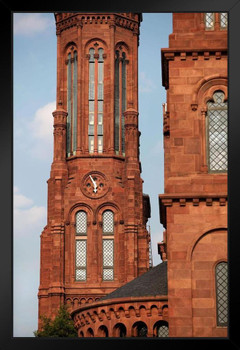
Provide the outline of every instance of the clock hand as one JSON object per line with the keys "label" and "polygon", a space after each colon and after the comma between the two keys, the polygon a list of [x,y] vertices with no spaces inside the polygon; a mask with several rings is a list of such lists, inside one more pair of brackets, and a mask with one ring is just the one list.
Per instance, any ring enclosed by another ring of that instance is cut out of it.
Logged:
{"label": "clock hand", "polygon": [[93,179],[91,175],[89,175],[90,178],[93,183],[94,187],[94,190],[93,190],[96,194],[97,190],[97,186],[98,187],[96,183]]}

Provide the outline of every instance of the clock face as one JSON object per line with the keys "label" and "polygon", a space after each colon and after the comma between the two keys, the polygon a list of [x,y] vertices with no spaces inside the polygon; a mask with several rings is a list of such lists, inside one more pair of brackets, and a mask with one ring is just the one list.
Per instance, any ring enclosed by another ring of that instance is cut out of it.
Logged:
{"label": "clock face", "polygon": [[108,192],[108,188],[107,181],[105,176],[99,172],[91,172],[84,176],[82,184],[82,190],[85,195],[92,198],[99,198],[106,194]]}

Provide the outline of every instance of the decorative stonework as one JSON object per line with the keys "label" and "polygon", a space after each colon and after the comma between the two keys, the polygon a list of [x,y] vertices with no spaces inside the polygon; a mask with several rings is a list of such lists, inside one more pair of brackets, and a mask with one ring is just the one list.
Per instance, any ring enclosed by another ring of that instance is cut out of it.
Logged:
{"label": "decorative stonework", "polygon": [[157,337],[156,330],[156,323],[160,321],[168,322],[168,305],[166,297],[160,296],[155,297],[137,297],[114,299],[104,300],[93,303],[89,305],[86,304],[77,309],[72,312],[72,315],[80,337],[86,337],[89,331],[89,327],[93,332],[93,336],[106,336],[106,334],[100,335],[99,331],[104,327],[107,331],[108,337],[113,337],[118,336],[115,331],[118,324],[123,325],[126,331],[125,337],[134,336],[134,325],[140,321],[147,325],[147,337]]}
{"label": "decorative stonework", "polygon": [[203,49],[196,49],[198,50],[188,49],[183,51],[179,49],[163,49],[161,50],[162,56],[162,79],[163,85],[167,90],[169,87],[169,61],[173,61],[177,59],[189,61],[196,60],[203,56],[204,60],[209,60],[210,58],[214,59],[219,60],[223,57],[227,57],[228,52],[227,48],[222,48],[221,50],[217,49],[209,49],[206,51]]}
{"label": "decorative stonework", "polygon": [[60,34],[64,30],[68,29],[74,26],[82,25],[101,24],[109,24],[109,26],[118,26],[132,31],[137,34],[139,34],[139,22],[138,24],[139,19],[137,20],[132,16],[128,16],[128,14],[111,14],[93,13],[95,14],[89,13],[84,14],[78,13],[55,13],[56,22],[56,26],[57,34]]}
{"label": "decorative stonework", "polygon": [[184,195],[172,194],[168,193],[168,194],[159,195],[159,206],[161,222],[166,229],[167,222],[166,211],[166,207],[171,207],[176,204],[180,207],[185,207],[185,206],[190,204],[194,206],[199,206],[201,202],[202,203],[205,203],[206,206],[212,206],[214,202],[215,203],[216,203],[220,206],[225,206],[227,203],[227,194],[207,194],[199,195],[201,194],[192,195],[182,194]]}

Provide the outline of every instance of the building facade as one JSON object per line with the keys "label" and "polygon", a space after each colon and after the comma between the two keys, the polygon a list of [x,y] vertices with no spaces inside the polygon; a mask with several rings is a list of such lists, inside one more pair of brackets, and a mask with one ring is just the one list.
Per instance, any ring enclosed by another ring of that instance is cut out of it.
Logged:
{"label": "building facade", "polygon": [[57,45],[57,105],[54,113],[54,157],[48,182],[48,215],[47,224],[41,235],[41,267],[39,293],[39,329],[42,315],[54,317],[61,304],[67,304],[80,337],[227,337],[227,98],[227,18],[225,13],[173,13],[173,32],[169,37],[169,48],[162,49],[162,76],[167,95],[167,102],[163,105],[164,160],[164,194],[159,195],[160,220],[165,229],[163,241],[158,245],[162,263],[152,268],[149,263],[149,249],[150,235],[146,228],[147,221],[150,216],[150,199],[142,190],[141,167],[139,159],[138,102],[138,53],[139,31],[142,15],[137,13],[56,13]]}
{"label": "building facade", "polygon": [[227,13],[173,13],[173,32],[169,37],[169,48],[162,49],[162,76],[167,95],[167,102],[164,106],[164,169],[165,193],[159,196],[161,222],[165,228],[164,241],[159,244],[159,251],[167,257],[168,267],[169,335],[173,337],[204,337],[227,336],[227,102],[228,98],[227,81]]}

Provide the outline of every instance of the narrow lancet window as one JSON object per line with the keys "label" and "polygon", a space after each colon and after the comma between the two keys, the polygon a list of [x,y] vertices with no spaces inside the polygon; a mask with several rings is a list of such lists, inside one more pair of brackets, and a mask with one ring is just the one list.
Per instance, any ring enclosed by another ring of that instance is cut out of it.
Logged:
{"label": "narrow lancet window", "polygon": [[86,270],[87,272],[87,215],[85,211],[78,211],[76,214],[76,233],[75,238],[76,236],[75,245],[76,256],[75,277],[76,281],[85,281],[87,277]]}
{"label": "narrow lancet window", "polygon": [[112,211],[109,210],[105,210],[103,214],[103,280],[106,281],[113,280],[114,276],[114,215]]}
{"label": "narrow lancet window", "polygon": [[66,64],[67,62],[67,110],[68,114],[67,119],[67,155],[68,157],[72,155],[76,154],[77,142],[77,97],[78,93],[77,84],[77,78],[78,74],[77,69],[77,52],[72,45],[68,54]]}
{"label": "narrow lancet window", "polygon": [[126,97],[127,99],[126,93],[127,85],[126,87],[127,66],[126,53],[119,49],[120,50],[116,50],[115,57],[115,70],[114,99],[114,112],[115,116],[114,121],[115,119],[114,136],[114,145],[116,154],[125,155],[125,143],[124,120],[124,113],[126,109]]}
{"label": "narrow lancet window", "polygon": [[74,54],[73,69],[73,146],[72,144],[73,150],[73,155],[76,154],[77,142],[77,53],[75,50]]}
{"label": "narrow lancet window", "polygon": [[103,61],[103,49],[101,48],[99,49],[98,66],[98,118],[97,122],[98,128],[97,126],[98,146],[98,153],[102,153],[103,151],[103,102],[104,90],[103,92],[104,83],[103,78],[104,80],[104,73],[103,68],[104,70]]}
{"label": "narrow lancet window", "polygon": [[224,99],[224,93],[221,91],[216,91],[213,95],[213,100],[207,103],[207,142],[208,160],[208,164],[209,172],[227,172],[228,164],[228,160],[227,147],[228,143],[227,139],[228,121],[228,110],[227,103]]}
{"label": "narrow lancet window", "polygon": [[217,322],[217,326],[227,327],[228,321],[228,266],[226,262],[221,262],[217,264],[216,269],[216,294]]}
{"label": "narrow lancet window", "polygon": [[71,129],[72,107],[71,103],[72,97],[72,70],[71,57],[71,53],[68,54],[67,67],[67,110],[68,114],[67,119],[67,155],[70,156],[71,152]]}
{"label": "narrow lancet window", "polygon": [[96,49],[92,48],[89,51],[89,124],[88,128],[89,148],[89,153],[95,153],[93,152],[102,153],[103,151],[103,117],[104,95],[104,51],[101,47],[98,50],[96,55]]}
{"label": "narrow lancet window", "polygon": [[89,52],[89,124],[88,128],[89,146],[89,153],[93,153],[94,151],[94,126],[95,98],[95,62],[94,55],[95,51],[92,47]]}

